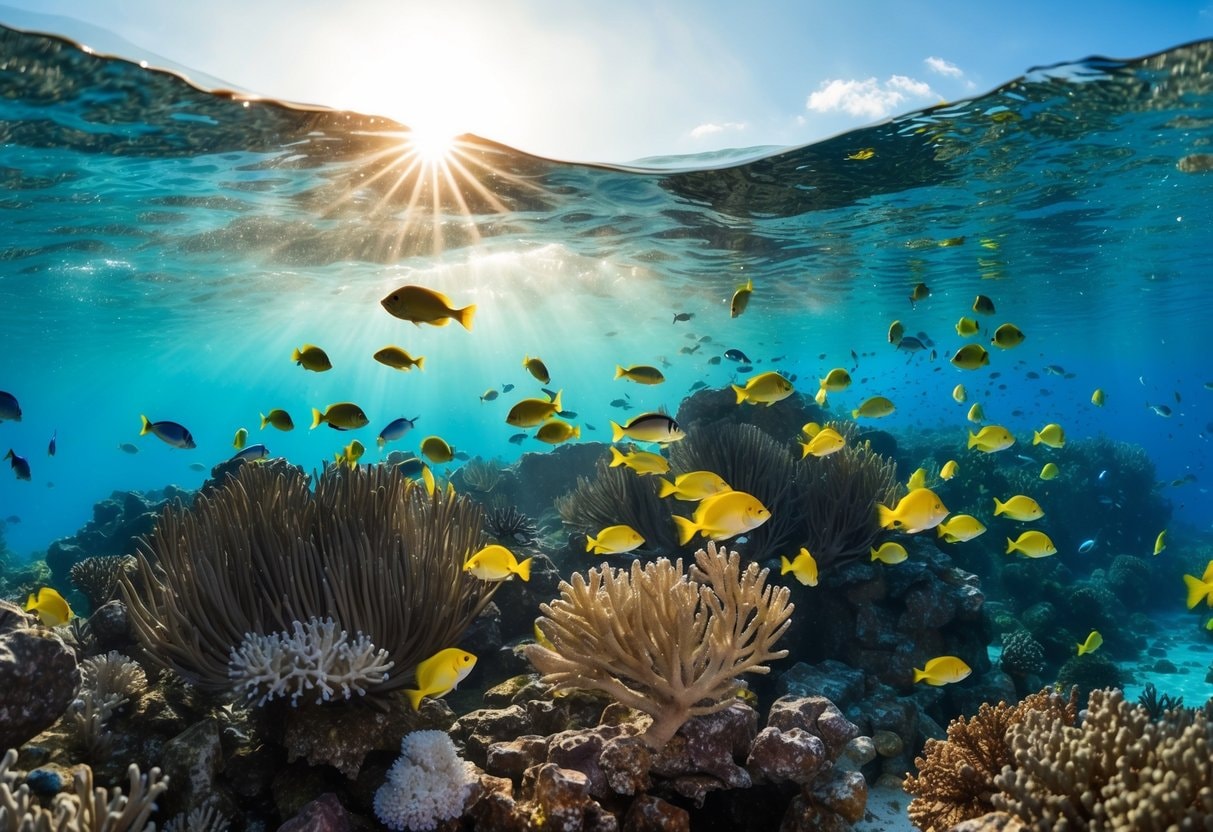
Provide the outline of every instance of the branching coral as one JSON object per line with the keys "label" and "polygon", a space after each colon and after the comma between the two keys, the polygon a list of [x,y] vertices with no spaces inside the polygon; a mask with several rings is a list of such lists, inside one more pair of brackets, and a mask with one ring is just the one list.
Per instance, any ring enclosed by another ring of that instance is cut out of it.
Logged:
{"label": "branching coral", "polygon": [[128,554],[118,556],[103,556],[86,558],[72,565],[70,569],[70,577],[73,584],[88,599],[91,610],[95,611],[106,603],[118,596],[119,581],[122,575],[133,572],[136,566],[136,559]]}
{"label": "branching coral", "polygon": [[250,635],[292,632],[296,622],[331,618],[342,629],[364,635],[393,662],[385,679],[366,688],[372,697],[408,686],[418,663],[442,648],[452,646],[491,597],[498,585],[477,580],[461,570],[466,558],[483,544],[482,511],[472,500],[440,490],[432,495],[391,468],[367,465],[352,471],[332,469],[321,475],[313,495],[301,470],[245,465],[209,495],[198,497],[191,509],[166,508],[152,534],[140,547],[138,581],[124,576],[122,583],[132,624],[153,659],[205,691],[228,691],[234,686],[228,672],[232,651]]}
{"label": "branching coral", "polygon": [[496,540],[508,543],[519,543],[528,544],[533,542],[538,535],[538,531],[533,521],[516,507],[511,505],[494,505],[489,511],[485,519],[485,528],[487,533]]}
{"label": "branching coral", "polygon": [[695,553],[695,563],[686,574],[681,559],[673,563],[664,558],[645,565],[634,560],[630,571],[613,570],[605,564],[560,585],[561,598],[541,606],[540,628],[552,644],[552,650],[535,643],[526,647],[527,656],[548,682],[560,689],[581,688],[604,691],[623,704],[650,715],[654,719],[644,738],[655,748],[662,747],[689,717],[717,712],[731,703],[740,673],[767,673],[764,663],[788,655],[772,647],[788,627],[793,609],[788,588],[767,585],[768,571],[752,563],[741,570],[740,556],[711,544]]}
{"label": "branching coral", "polygon": [[106,728],[113,714],[147,689],[147,678],[142,668],[131,659],[114,651],[105,655],[86,659],[81,663],[82,685],[79,695],[70,705],[67,715],[72,726],[75,744],[93,761],[106,759],[112,750],[113,736]]}
{"label": "branching coral", "polygon": [[620,524],[629,525],[646,539],[645,547],[672,551],[679,548],[670,502],[658,497],[656,478],[648,476],[643,477],[625,466],[610,468],[604,459],[597,463],[593,480],[578,476],[577,486],[572,492],[556,500],[556,507],[565,523],[588,533],[596,534],[605,527]]}
{"label": "branching coral", "polygon": [[909,776],[904,783],[905,790],[914,797],[909,806],[909,819],[921,830],[945,830],[967,819],[979,817],[993,810],[993,796],[997,790],[995,779],[1013,759],[1009,730],[1033,713],[1041,713],[1053,720],[1073,725],[1077,712],[1077,691],[1072,691],[1068,699],[1046,691],[1023,698],[1017,705],[983,703],[975,716],[969,719],[958,717],[947,727],[947,741],[927,739],[923,757],[915,759],[918,774]]}
{"label": "branching coral", "polygon": [[477,457],[468,461],[457,470],[459,474],[465,489],[476,492],[485,493],[492,491],[502,479],[503,469],[500,463],[495,460],[487,461]]}

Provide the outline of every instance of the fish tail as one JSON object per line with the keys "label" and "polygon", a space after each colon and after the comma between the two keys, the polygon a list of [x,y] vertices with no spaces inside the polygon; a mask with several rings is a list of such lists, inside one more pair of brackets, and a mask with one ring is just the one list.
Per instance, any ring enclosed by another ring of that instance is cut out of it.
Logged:
{"label": "fish tail", "polygon": [[998,516],[1002,514],[1006,511],[1006,504],[1001,502],[998,498],[994,498],[994,516]]}
{"label": "fish tail", "polygon": [[680,545],[687,545],[690,541],[700,529],[692,520],[675,514],[673,518],[678,533]]}
{"label": "fish tail", "polygon": [[141,415],[142,424],[140,432],[140,435],[144,435],[151,432],[151,424],[145,415]]}
{"label": "fish tail", "polygon": [[860,414],[860,410],[854,408],[851,412],[853,420],[859,418]]}
{"label": "fish tail", "polygon": [[619,442],[625,437],[625,429],[613,421],[610,422],[612,430],[612,442]]}
{"label": "fish tail", "polygon": [[264,430],[269,423],[269,421],[265,415],[266,414],[259,414],[260,418],[260,429]]}
{"label": "fish tail", "polygon": [[1041,435],[1039,431],[1033,431],[1033,439],[1032,444],[1036,445],[1040,444],[1042,440]]}
{"label": "fish tail", "polygon": [[533,558],[529,557],[518,563],[516,573],[522,581],[529,581]]}
{"label": "fish tail", "polygon": [[784,575],[793,570],[792,562],[785,556],[781,556],[781,570],[780,574]]}
{"label": "fish tail", "polygon": [[314,429],[320,425],[323,421],[323,414],[317,409],[313,408],[312,412],[313,414],[313,420],[310,429]]}
{"label": "fish tail", "polygon": [[915,684],[927,678],[928,675],[925,670],[921,670],[917,668],[914,668],[914,682]]}
{"label": "fish tail", "polygon": [[977,436],[970,431],[968,435],[967,449],[971,449],[977,445]]}
{"label": "fish tail", "polygon": [[736,403],[740,404],[744,402],[746,397],[745,392],[743,388],[736,385],[730,385],[736,395]]}
{"label": "fish tail", "polygon": [[1005,554],[1010,554],[1015,551],[1016,551],[1018,547],[1014,541],[1008,537],[1006,540],[1007,546]]}
{"label": "fish tail", "polygon": [[879,525],[883,528],[889,528],[895,525],[897,520],[895,511],[882,504],[877,504],[878,514],[878,519]]}
{"label": "fish tail", "polygon": [[802,459],[808,456],[810,452],[810,443],[799,443],[802,449]]}
{"label": "fish tail", "polygon": [[586,552],[590,552],[594,550],[598,543],[595,537],[586,534],[586,541],[585,548]]}
{"label": "fish tail", "polygon": [[418,689],[405,689],[404,692],[413,710],[417,712],[420,708],[420,704],[424,696],[423,692]]}
{"label": "fish tail", "polygon": [[[626,464],[626,460],[623,454],[616,447],[612,446],[610,447],[611,461],[608,467],[617,467]],[[612,422],[612,427],[617,427],[613,422]],[[616,441],[622,437],[616,437]]]}
{"label": "fish tail", "polygon": [[563,410],[563,407],[561,403],[561,399],[562,391],[557,391],[556,395],[551,401],[555,408],[556,412]]}
{"label": "fish tail", "polygon": [[[29,611],[34,609],[36,607],[37,603],[35,595],[32,592],[28,597],[25,607],[24,606],[25,611]],[[1194,604],[1191,606],[1195,606]]]}
{"label": "fish tail", "polygon": [[424,371],[424,366],[425,356],[419,356],[414,363],[417,368],[421,371]]}
{"label": "fish tail", "polygon": [[376,442],[377,442],[377,446],[381,449],[385,447],[388,441],[381,436],[378,436]]}
{"label": "fish tail", "polygon": [[1087,651],[1084,643],[1077,643],[1077,655],[1080,656],[1084,655]]}
{"label": "fish tail", "polygon": [[617,367],[614,378],[617,380],[626,376],[627,374],[626,370],[620,365],[617,365]]}
{"label": "fish tail", "polygon": [[577,439],[581,439],[581,430],[580,426],[573,426],[571,434],[572,438]]}
{"label": "fish tail", "polygon": [[302,352],[297,348],[292,351],[292,361],[296,362],[297,364],[301,363],[302,357]]}
{"label": "fish tail", "polygon": [[468,331],[472,331],[473,316],[476,310],[476,305],[472,304],[465,307],[459,310],[455,310],[453,317]]}
{"label": "fish tail", "polygon": [[1188,590],[1187,599],[1187,609],[1194,609],[1201,601],[1213,592],[1213,582],[1207,583],[1202,581],[1194,576],[1185,574],[1183,577]]}
{"label": "fish tail", "polygon": [[658,494],[659,498],[664,498],[676,493],[678,489],[677,486],[668,480],[658,477],[659,489]]}

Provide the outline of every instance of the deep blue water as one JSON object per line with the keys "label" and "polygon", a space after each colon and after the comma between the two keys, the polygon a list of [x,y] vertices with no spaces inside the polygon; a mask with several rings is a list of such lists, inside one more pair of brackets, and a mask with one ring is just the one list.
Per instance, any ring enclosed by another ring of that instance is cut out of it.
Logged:
{"label": "deep blue water", "polygon": [[[410,170],[402,125],[360,114],[295,108],[200,91],[176,76],[90,55],[63,41],[0,29],[0,310],[0,388],[19,397],[25,418],[0,424],[0,445],[31,460],[32,482],[0,470],[0,517],[20,517],[2,531],[11,549],[25,554],[77,529],[111,490],[200,485],[208,467],[230,455],[236,428],[311,470],[355,437],[378,459],[374,435],[396,416],[420,416],[417,431],[392,448],[414,452],[425,435],[439,434],[465,453],[509,460],[545,445],[512,443],[504,415],[513,402],[540,389],[521,367],[524,355],[543,357],[586,439],[609,440],[609,419],[628,416],[608,403],[627,394],[635,408],[675,408],[697,380],[717,388],[741,377],[734,362],[708,363],[727,348],[741,348],[762,370],[781,369],[811,395],[829,368],[858,364],[853,387],[830,400],[842,412],[879,393],[898,406],[880,425],[900,434],[939,427],[953,432],[962,455],[968,404],[981,401],[990,420],[1012,428],[1026,451],[1033,428],[1059,421],[1073,440],[1100,434],[1142,445],[1154,461],[1178,522],[1209,529],[1213,398],[1208,329],[1213,318],[1213,172],[1203,172],[1213,151],[1213,43],[1202,42],[1136,61],[1089,60],[1032,71],[984,96],[909,114],[802,148],[665,160],[630,169],[565,164],[465,136],[445,170]],[[478,307],[473,329],[417,327],[386,314],[378,299],[407,282],[423,284]],[[988,368],[962,372],[946,360],[964,341],[953,328],[980,292],[997,304],[980,341],[1008,320],[1028,335],[1017,349],[992,351]],[[310,408],[344,400],[361,404],[372,424],[349,434],[308,429]],[[186,424],[199,446],[186,452],[139,434],[140,415]],[[907,356],[885,341],[894,318],[934,339],[938,357]],[[376,363],[371,354],[390,343],[426,357],[425,371],[403,373]],[[615,363],[663,365],[667,382],[651,388],[613,380]],[[316,375],[292,364],[290,351],[308,341],[326,349],[335,369]],[[258,431],[259,412],[289,409],[295,432]],[[756,288],[746,313],[730,319],[729,296],[748,278]],[[484,404],[480,394],[505,383],[516,390]],[[958,381],[970,390],[964,407],[949,397]],[[931,296],[913,306],[907,298],[920,281]],[[1089,403],[1097,386],[1108,394],[1105,408]],[[1147,406],[1166,404],[1174,414],[1164,419]]]}

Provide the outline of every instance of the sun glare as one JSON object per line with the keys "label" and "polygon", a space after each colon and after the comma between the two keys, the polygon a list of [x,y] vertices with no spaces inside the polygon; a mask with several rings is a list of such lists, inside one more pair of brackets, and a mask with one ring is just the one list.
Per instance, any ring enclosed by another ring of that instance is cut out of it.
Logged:
{"label": "sun glare", "polygon": [[447,132],[431,129],[417,128],[408,133],[406,140],[411,150],[423,164],[432,165],[443,163],[451,156],[455,146],[455,136]]}

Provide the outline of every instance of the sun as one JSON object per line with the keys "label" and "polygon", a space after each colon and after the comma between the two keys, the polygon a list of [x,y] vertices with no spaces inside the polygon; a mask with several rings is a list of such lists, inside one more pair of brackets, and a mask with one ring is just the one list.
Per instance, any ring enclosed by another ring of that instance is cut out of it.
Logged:
{"label": "sun", "polygon": [[406,135],[405,140],[410,151],[415,154],[420,162],[424,165],[439,165],[446,162],[454,152],[456,144],[456,138],[453,133],[439,129],[422,127],[413,129]]}

